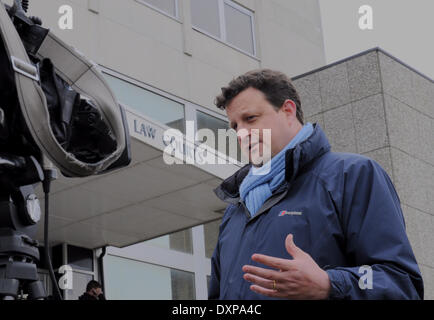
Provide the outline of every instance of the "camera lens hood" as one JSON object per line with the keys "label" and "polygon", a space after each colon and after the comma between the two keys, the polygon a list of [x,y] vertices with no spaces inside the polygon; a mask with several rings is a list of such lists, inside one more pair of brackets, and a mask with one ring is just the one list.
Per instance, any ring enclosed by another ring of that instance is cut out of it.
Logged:
{"label": "camera lens hood", "polygon": [[106,154],[104,158],[96,162],[88,162],[81,160],[75,154],[64,149],[57,140],[50,125],[50,116],[45,95],[40,84],[40,77],[38,68],[32,62],[28,55],[21,39],[4,5],[0,2],[0,35],[12,65],[21,113],[30,133],[38,147],[52,162],[61,172],[70,177],[81,177],[98,174],[110,167],[122,154],[129,145],[127,127],[125,116],[112,91],[104,78],[97,65],[49,31],[36,53],[36,57],[41,60],[50,59],[54,66],[56,74],[64,80],[76,92],[90,100],[98,111],[105,124],[109,129],[116,141],[116,147],[110,154]]}

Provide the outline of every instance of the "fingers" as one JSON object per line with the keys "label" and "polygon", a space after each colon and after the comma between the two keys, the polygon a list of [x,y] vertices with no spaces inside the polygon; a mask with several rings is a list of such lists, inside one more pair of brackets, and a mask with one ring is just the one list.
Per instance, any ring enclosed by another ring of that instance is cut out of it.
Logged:
{"label": "fingers", "polygon": [[[250,289],[255,292],[269,297],[273,297],[291,299],[298,299],[298,293],[299,293],[296,282],[294,282],[288,272],[281,272],[259,268],[251,266],[244,266],[243,269],[246,272],[251,272],[243,275],[244,279],[252,283]],[[263,277],[254,274],[262,274],[265,276]]]}
{"label": "fingers", "polygon": [[292,266],[292,261],[288,259],[285,259],[273,257],[261,254],[255,254],[252,256],[252,260],[276,269],[282,270],[282,271],[286,270],[290,270]]}
{"label": "fingers", "polygon": [[264,288],[266,288],[272,290],[276,290],[277,288],[277,282],[276,284],[275,280],[269,280],[256,276],[252,274],[246,273],[243,277],[245,280],[251,282]]}
{"label": "fingers", "polygon": [[253,283],[250,287],[251,290],[257,293],[271,297],[277,297],[281,298],[286,297],[284,293],[278,291],[278,282],[275,280],[264,279],[264,278],[254,275],[250,273],[247,273],[242,277],[246,280]]}
{"label": "fingers", "polygon": [[245,273],[253,275],[264,279],[271,280],[271,284],[273,280],[281,279],[281,273],[278,271],[267,269],[257,267],[249,265],[245,265],[242,269]]}
{"label": "fingers", "polygon": [[285,298],[286,296],[286,294],[285,293],[273,290],[267,289],[257,285],[251,285],[250,288],[253,291],[260,294],[270,297]]}

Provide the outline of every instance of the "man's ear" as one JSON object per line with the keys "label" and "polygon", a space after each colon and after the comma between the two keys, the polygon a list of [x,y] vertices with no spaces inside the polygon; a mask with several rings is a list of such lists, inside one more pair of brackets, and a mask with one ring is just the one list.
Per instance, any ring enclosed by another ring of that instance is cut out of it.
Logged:
{"label": "man's ear", "polygon": [[280,111],[284,112],[288,120],[295,118],[296,118],[296,113],[297,109],[296,105],[294,101],[290,99],[286,99],[282,105]]}

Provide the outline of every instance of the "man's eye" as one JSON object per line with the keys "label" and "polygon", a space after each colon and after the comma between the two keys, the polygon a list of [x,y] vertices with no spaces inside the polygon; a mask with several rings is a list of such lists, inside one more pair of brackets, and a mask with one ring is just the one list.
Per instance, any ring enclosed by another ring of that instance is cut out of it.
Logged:
{"label": "man's eye", "polygon": [[248,121],[252,120],[257,116],[249,116],[245,119]]}

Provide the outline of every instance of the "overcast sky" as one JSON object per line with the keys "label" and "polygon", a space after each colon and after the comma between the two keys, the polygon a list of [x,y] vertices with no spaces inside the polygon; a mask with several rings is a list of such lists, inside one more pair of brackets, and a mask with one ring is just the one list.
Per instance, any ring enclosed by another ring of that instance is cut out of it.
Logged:
{"label": "overcast sky", "polygon": [[[434,0],[319,0],[322,18],[326,59],[327,64],[336,61],[377,46],[434,80]],[[364,15],[359,13],[359,8],[364,5],[372,6],[373,30],[360,30],[359,25],[359,18]]]}

